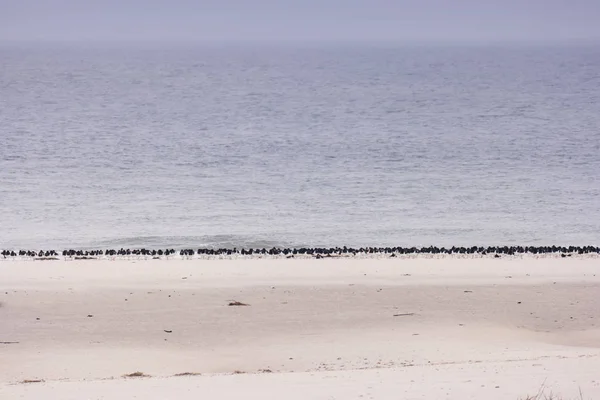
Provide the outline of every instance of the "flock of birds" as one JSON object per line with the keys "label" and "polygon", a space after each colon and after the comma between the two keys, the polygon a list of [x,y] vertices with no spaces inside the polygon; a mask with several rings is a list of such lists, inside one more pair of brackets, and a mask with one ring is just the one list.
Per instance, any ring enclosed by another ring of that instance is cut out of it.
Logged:
{"label": "flock of birds", "polygon": [[50,259],[57,259],[61,256],[67,259],[94,259],[103,257],[114,258],[140,257],[167,258],[178,255],[183,259],[187,259],[199,256],[284,256],[292,259],[295,255],[316,258],[348,256],[382,255],[390,257],[396,257],[402,255],[417,255],[421,254],[430,255],[490,255],[497,258],[506,255],[510,256],[528,254],[537,255],[558,254],[562,257],[567,257],[573,255],[600,254],[600,247],[594,246],[493,246],[483,247],[479,246],[465,247],[438,247],[434,246],[424,247],[363,247],[357,248],[342,246],[344,247],[319,248],[310,248],[306,247],[296,248],[248,248],[221,248],[179,249],[134,249],[80,250],[67,249],[60,252],[53,250],[41,250],[37,251],[27,250],[1,250],[0,255],[4,259],[17,258]]}

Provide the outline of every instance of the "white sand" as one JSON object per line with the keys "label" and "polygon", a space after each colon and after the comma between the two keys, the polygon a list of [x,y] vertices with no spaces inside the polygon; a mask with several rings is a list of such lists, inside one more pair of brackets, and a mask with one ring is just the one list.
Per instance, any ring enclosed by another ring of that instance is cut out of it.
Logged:
{"label": "white sand", "polygon": [[[31,261],[0,261],[0,343],[0,369],[0,399],[165,399],[234,398],[263,399],[359,399],[438,398],[516,399],[536,392],[542,384],[567,398],[578,397],[580,388],[586,398],[600,398],[600,258],[534,258],[503,258],[263,260]],[[153,377],[124,379],[121,375],[141,370]],[[231,299],[250,304],[246,307],[228,307]],[[184,372],[198,373],[202,376],[172,377]],[[45,382],[24,384],[23,380],[41,380]]]}

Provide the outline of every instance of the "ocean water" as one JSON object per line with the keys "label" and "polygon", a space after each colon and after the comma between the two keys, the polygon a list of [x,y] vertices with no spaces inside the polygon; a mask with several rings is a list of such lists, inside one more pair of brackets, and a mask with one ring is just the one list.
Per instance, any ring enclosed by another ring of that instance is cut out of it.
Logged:
{"label": "ocean water", "polygon": [[0,46],[0,248],[177,247],[392,245],[600,244],[600,46],[480,47],[222,45],[141,46],[5,45]]}

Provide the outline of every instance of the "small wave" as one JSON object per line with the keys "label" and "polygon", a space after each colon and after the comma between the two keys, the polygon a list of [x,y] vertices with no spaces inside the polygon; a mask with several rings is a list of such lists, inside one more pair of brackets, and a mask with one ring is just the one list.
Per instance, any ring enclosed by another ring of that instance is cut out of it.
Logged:
{"label": "small wave", "polygon": [[203,236],[146,236],[118,238],[96,242],[90,247],[135,248],[172,248],[176,249],[187,248],[270,248],[276,247],[281,248],[290,248],[298,246],[286,241],[274,240],[242,235],[205,235]]}

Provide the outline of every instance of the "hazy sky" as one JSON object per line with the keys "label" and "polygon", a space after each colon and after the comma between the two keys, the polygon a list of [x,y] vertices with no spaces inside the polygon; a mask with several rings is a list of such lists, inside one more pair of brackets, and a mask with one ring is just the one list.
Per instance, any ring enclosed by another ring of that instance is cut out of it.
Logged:
{"label": "hazy sky", "polygon": [[0,41],[30,40],[76,40],[81,41],[152,40],[230,41],[245,40],[360,41],[390,41],[394,42],[437,41],[475,42],[498,41],[558,41],[578,39],[600,40],[600,0],[257,0],[41,0],[0,0]]}

